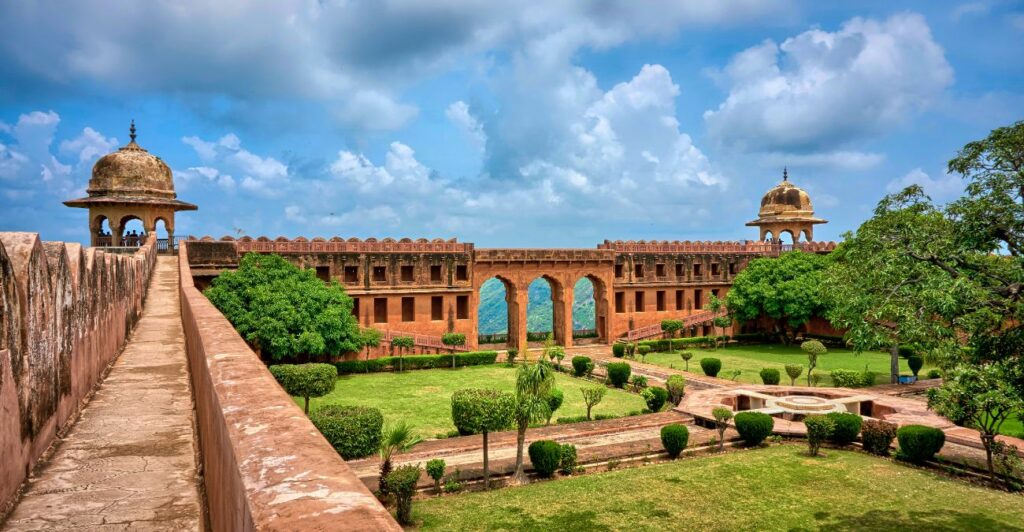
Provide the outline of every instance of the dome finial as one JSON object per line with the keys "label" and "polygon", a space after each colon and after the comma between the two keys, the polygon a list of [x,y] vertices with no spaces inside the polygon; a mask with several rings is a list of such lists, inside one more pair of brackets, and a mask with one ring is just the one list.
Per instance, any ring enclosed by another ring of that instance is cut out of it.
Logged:
{"label": "dome finial", "polygon": [[783,178],[784,181],[788,181],[788,169],[785,165],[784,167]]}
{"label": "dome finial", "polygon": [[134,143],[136,139],[136,128],[134,123],[134,119],[131,120],[130,129],[130,140],[133,144]]}

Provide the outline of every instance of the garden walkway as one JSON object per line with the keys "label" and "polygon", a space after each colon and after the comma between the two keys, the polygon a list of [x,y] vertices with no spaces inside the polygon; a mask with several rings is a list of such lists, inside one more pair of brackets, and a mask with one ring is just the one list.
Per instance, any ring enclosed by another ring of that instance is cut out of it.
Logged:
{"label": "garden walkway", "polygon": [[4,525],[5,530],[101,529],[106,530],[199,530],[203,524],[194,442],[193,410],[181,320],[176,256],[159,256],[142,316],[116,363],[67,435],[59,442],[52,458],[30,479],[24,495]]}

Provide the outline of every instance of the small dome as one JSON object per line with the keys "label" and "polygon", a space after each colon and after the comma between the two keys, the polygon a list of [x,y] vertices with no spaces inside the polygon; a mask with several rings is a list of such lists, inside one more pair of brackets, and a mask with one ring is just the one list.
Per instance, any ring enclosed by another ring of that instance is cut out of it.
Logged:
{"label": "small dome", "polygon": [[87,191],[90,196],[129,196],[134,197],[147,196],[171,199],[176,197],[171,169],[158,157],[150,153],[135,142],[133,133],[131,142],[119,150],[101,157],[94,166]]}
{"label": "small dome", "polygon": [[759,217],[790,217],[813,216],[813,208],[811,199],[805,191],[788,181],[788,173],[784,173],[784,180],[771,189],[762,197]]}

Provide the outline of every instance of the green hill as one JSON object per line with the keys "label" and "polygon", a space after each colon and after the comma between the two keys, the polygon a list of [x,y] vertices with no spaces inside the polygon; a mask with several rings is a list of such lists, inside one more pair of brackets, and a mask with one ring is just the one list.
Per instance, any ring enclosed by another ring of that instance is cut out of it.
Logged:
{"label": "green hill", "polygon": [[[486,334],[507,332],[507,307],[504,286],[498,279],[490,279],[482,285],[480,292],[480,303],[478,311],[480,334]],[[530,285],[528,292],[529,303],[527,309],[527,329],[532,332],[551,331],[552,307],[550,286],[544,280],[537,280]],[[593,286],[590,282],[578,282],[574,291],[574,309],[573,313],[574,329],[595,329]]]}

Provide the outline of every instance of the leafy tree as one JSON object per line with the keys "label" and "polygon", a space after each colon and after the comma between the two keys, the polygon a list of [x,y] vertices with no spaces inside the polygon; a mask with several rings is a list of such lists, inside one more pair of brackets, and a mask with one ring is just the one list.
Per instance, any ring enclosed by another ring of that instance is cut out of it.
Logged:
{"label": "leafy tree", "polygon": [[526,483],[527,479],[523,466],[523,455],[526,432],[531,422],[538,422],[545,419],[549,408],[547,398],[553,388],[555,381],[554,369],[542,357],[534,364],[528,364],[518,367],[517,374],[514,419],[517,426],[517,447],[515,469],[513,476],[513,483],[520,484]]}
{"label": "leafy tree", "polygon": [[221,311],[245,340],[263,355],[275,361],[298,358],[302,356],[323,357],[357,351],[361,345],[356,317],[352,315],[353,301],[336,281],[324,282],[317,278],[312,270],[299,269],[278,255],[250,253],[242,257],[238,270],[222,272],[204,293],[211,303]]}
{"label": "leafy tree", "polygon": [[426,473],[434,480],[435,486],[435,492],[440,496],[441,490],[441,481],[445,474],[446,464],[444,459],[430,459],[426,464]]}
{"label": "leafy tree", "polygon": [[309,415],[309,401],[311,397],[321,397],[328,394],[334,390],[338,375],[337,368],[332,364],[311,363],[298,365],[286,364],[269,366],[269,371],[289,395],[296,396],[304,398],[304,412]]}
{"label": "leafy tree", "polygon": [[546,398],[548,408],[546,416],[546,424],[550,426],[550,421],[555,412],[560,408],[564,401],[564,395],[562,391],[556,388],[552,388]]}
{"label": "leafy tree", "polygon": [[725,440],[724,435],[728,427],[729,422],[733,416],[733,412],[729,408],[721,407],[717,407],[712,410],[712,414],[714,418],[719,440],[719,451],[724,450],[724,446]]}
{"label": "leafy tree", "polygon": [[992,481],[996,483],[997,477],[993,462],[993,448],[995,438],[1004,422],[1015,413],[1024,412],[1024,399],[1011,384],[1013,380],[1012,376],[1008,375],[1009,365],[1005,362],[991,363],[976,366],[963,364],[946,376],[942,387],[928,390],[929,408],[951,419],[961,421],[979,430],[986,453],[987,465]]}
{"label": "leafy tree", "polygon": [[399,372],[403,371],[404,355],[406,349],[412,350],[415,344],[413,338],[408,336],[401,336],[392,338],[392,347],[398,350],[399,356]]}
{"label": "leafy tree", "polygon": [[[732,320],[727,316],[721,316],[713,319],[712,323],[717,329],[721,329],[721,334],[714,339],[714,347],[717,348],[719,339],[723,339],[723,348],[724,346],[724,329],[732,324]],[[712,294],[704,308],[709,311],[716,313],[727,308],[726,301]]]}
{"label": "leafy tree", "polygon": [[789,344],[795,337],[795,331],[814,316],[823,314],[826,309],[821,297],[820,288],[823,273],[830,261],[829,256],[794,251],[785,253],[777,258],[761,258],[751,261],[747,267],[737,275],[727,298],[726,305],[733,317],[742,322],[756,320],[764,316],[773,320],[774,331],[784,343]]}
{"label": "leafy tree", "polygon": [[666,382],[665,387],[669,394],[669,399],[673,404],[678,405],[681,401],[685,393],[686,380],[683,376],[677,374],[669,376]]}
{"label": "leafy tree", "polygon": [[516,411],[516,401],[514,396],[510,393],[487,389],[461,389],[452,394],[452,418],[457,429],[462,433],[469,434],[480,433],[483,437],[483,456],[484,484],[485,488],[489,488],[489,472],[488,433],[506,429],[511,425]]}
{"label": "leafy tree", "polygon": [[693,358],[694,354],[690,351],[684,351],[680,353],[681,358],[684,360],[685,367],[684,371],[688,371],[688,364],[689,360]]}
{"label": "leafy tree", "polygon": [[800,377],[803,371],[802,365],[792,365],[788,364],[784,366],[787,374],[791,380],[791,386],[795,386],[795,380]]}
{"label": "leafy tree", "polygon": [[819,340],[807,340],[802,343],[800,347],[808,355],[808,366],[807,375],[808,385],[811,386],[812,376],[812,371],[816,368],[818,356],[826,353],[827,349]]}
{"label": "leafy tree", "polygon": [[443,344],[449,347],[452,357],[452,369],[456,368],[455,346],[461,346],[465,345],[466,339],[465,334],[459,333],[449,332],[443,334],[441,340]]}
{"label": "leafy tree", "polygon": [[581,392],[587,409],[587,420],[591,420],[592,418],[591,414],[592,408],[599,404],[607,392],[607,388],[603,386],[591,386],[593,387],[581,388]]}
{"label": "leafy tree", "polygon": [[392,469],[392,459],[395,453],[406,451],[423,440],[414,434],[411,426],[404,421],[400,421],[394,425],[387,427],[383,430],[379,451],[380,463],[379,474],[379,491],[382,497],[386,497],[391,491],[387,482]]}
{"label": "leafy tree", "polygon": [[418,480],[421,475],[421,470],[418,464],[414,465],[410,464],[399,467],[389,474],[387,478],[387,483],[392,486],[396,496],[396,501],[397,505],[396,514],[397,521],[402,525],[412,525],[411,506],[412,500]]}
{"label": "leafy tree", "polygon": [[661,328],[665,333],[667,338],[673,338],[676,336],[676,332],[683,328],[683,322],[680,320],[663,320],[661,323]]}
{"label": "leafy tree", "polygon": [[371,347],[379,347],[383,335],[381,331],[373,328],[360,329],[359,335],[360,341],[365,348],[365,359],[369,360],[370,351]]}

